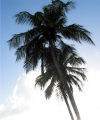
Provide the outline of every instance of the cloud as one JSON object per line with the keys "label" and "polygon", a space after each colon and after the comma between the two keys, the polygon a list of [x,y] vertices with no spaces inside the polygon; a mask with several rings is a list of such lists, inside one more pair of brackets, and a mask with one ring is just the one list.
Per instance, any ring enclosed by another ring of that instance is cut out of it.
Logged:
{"label": "cloud", "polygon": [[0,104],[0,112],[3,112],[5,109],[5,105],[4,104]]}
{"label": "cloud", "polygon": [[[23,74],[19,77],[15,86],[13,90],[13,93],[11,97],[10,95],[8,102],[5,104],[1,104],[0,107],[0,120],[23,120],[21,119],[28,120],[42,120],[40,119],[47,120],[47,119],[49,120],[53,119],[54,120],[62,120],[60,119],[66,120],[66,119],[70,120],[70,117],[66,107],[65,103],[60,100],[56,99],[56,97],[54,96],[49,100],[47,100],[45,99],[43,91],[42,91],[39,89],[34,87],[34,82],[36,77],[39,75],[40,71],[39,72],[38,70],[34,72],[32,71],[27,74]],[[80,93],[76,91],[75,92],[75,98],[83,120],[92,120],[97,119],[95,120],[100,120],[99,111],[100,113],[100,95],[99,93],[100,89],[99,84],[100,86],[100,79],[99,75],[100,71],[96,71],[95,69],[89,69],[88,72],[89,70],[87,77],[88,75],[88,82],[85,83],[84,92],[85,93]]]}
{"label": "cloud", "polygon": [[[40,71],[36,71],[34,72],[32,71],[27,74],[23,74],[19,77],[15,86],[13,92],[12,96],[10,96],[8,101],[6,105],[0,105],[1,107],[0,120],[23,120],[21,119],[28,120],[38,120],[45,119],[43,120],[55,119],[59,118],[59,120],[63,118],[61,114],[61,112],[64,108],[66,111],[66,106],[60,101],[59,100],[57,104],[57,99],[55,98],[51,98],[51,100],[46,100],[44,96],[44,93],[40,91],[40,89],[34,87],[34,82],[36,77],[39,75]],[[5,109],[2,107],[6,106],[6,108]],[[68,113],[67,116],[69,117]],[[58,110],[59,108],[59,112]]]}

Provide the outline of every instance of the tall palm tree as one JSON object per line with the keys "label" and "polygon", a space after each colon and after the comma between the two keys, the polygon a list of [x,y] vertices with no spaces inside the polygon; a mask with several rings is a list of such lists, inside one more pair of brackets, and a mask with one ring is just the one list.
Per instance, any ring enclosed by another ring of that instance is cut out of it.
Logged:
{"label": "tall palm tree", "polygon": [[[70,89],[73,91],[73,84],[79,88],[80,91],[81,89],[80,83],[82,84],[81,80],[79,79],[85,80],[86,78],[85,74],[84,73],[85,68],[81,68],[78,66],[85,62],[82,58],[77,55],[74,48],[70,46],[66,45],[63,42],[62,44],[62,48],[64,48],[60,51],[61,50],[56,50],[58,53],[59,51],[58,56],[58,60],[63,69],[64,76],[66,77],[66,82],[70,83],[69,84]],[[40,87],[43,88],[45,87],[47,82],[49,82],[49,84],[46,90],[45,91],[46,98],[50,98],[52,94],[54,87],[56,87],[59,91],[60,95],[63,96],[63,97],[65,101],[70,115],[72,120],[74,120],[74,118],[69,105],[67,98],[67,92],[59,78],[59,76],[55,67],[53,63],[49,65],[49,62],[47,66],[47,62],[45,62],[45,66],[46,68],[45,72],[41,75],[37,77],[36,81],[36,85],[42,86]],[[78,78],[81,77],[80,79]]]}
{"label": "tall palm tree", "polygon": [[80,120],[80,115],[75,102],[72,92],[69,87],[68,85],[68,81],[66,84],[66,78],[63,73],[59,62],[57,60],[57,56],[56,49],[58,44],[61,45],[59,41],[62,41],[63,37],[64,38],[76,41],[76,42],[80,43],[83,41],[90,42],[88,43],[94,44],[90,37],[89,38],[90,32],[85,29],[81,26],[77,24],[68,25],[68,27],[66,24],[67,20],[66,15],[69,10],[73,7],[73,3],[72,1],[65,3],[60,0],[53,0],[52,3],[44,7],[42,12],[37,12],[33,15],[25,11],[20,13],[16,14],[16,21],[19,25],[19,23],[23,24],[26,23],[32,26],[32,29],[26,32],[18,34],[16,34],[9,40],[9,44],[11,48],[12,47],[16,49],[17,60],[24,59],[24,66],[26,70],[27,71],[28,71],[35,68],[38,64],[39,60],[41,60],[42,66],[40,67],[44,68],[43,61],[44,55],[43,51],[45,47],[49,48],[50,54],[50,56],[54,64],[59,75],[60,80],[61,80],[63,85],[67,91],[68,92],[68,96],[70,100],[76,115],[78,120]]}

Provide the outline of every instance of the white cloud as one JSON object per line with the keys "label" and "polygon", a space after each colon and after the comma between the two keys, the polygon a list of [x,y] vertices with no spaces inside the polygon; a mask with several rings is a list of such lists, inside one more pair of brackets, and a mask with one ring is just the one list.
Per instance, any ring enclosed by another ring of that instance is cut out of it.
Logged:
{"label": "white cloud", "polygon": [[0,112],[3,112],[5,109],[5,105],[4,104],[0,104]]}
{"label": "white cloud", "polygon": [[[60,119],[66,120],[66,119],[70,120],[70,119],[65,103],[61,101],[56,99],[54,96],[49,100],[47,100],[45,99],[43,91],[39,91],[41,90],[37,88],[34,88],[34,81],[37,75],[38,76],[40,72],[41,71],[34,71],[36,72],[31,71],[31,72],[26,75],[27,74],[22,74],[18,79],[15,87],[14,88],[13,93],[11,97],[9,97],[9,100],[6,105],[2,104],[0,106],[0,120],[23,120],[21,119],[28,120],[42,120],[40,119],[47,120],[47,119],[50,120],[52,119],[57,120],[62,120]],[[100,86],[100,79],[99,75],[100,71],[96,71],[93,69],[89,70],[88,77],[89,82],[85,83],[84,92],[84,93],[75,92],[75,98],[77,102],[82,118],[82,120],[100,120],[99,111],[100,113],[100,95],[99,93],[100,89],[99,84]]]}
{"label": "white cloud", "polygon": [[[61,115],[61,111],[64,109],[66,109],[66,106],[60,101],[57,102],[56,98],[51,98],[51,100],[46,100],[44,96],[44,93],[40,91],[40,89],[34,87],[34,81],[36,77],[37,76],[39,75],[39,71],[35,71],[35,72],[32,71],[28,74],[22,74],[18,79],[15,88],[14,88],[12,96],[10,97],[9,98],[8,104],[6,104],[6,108],[5,110],[1,112],[0,116],[0,120],[23,120],[21,119],[28,120],[33,120],[33,119],[37,120],[44,119],[44,120],[55,119],[60,118],[58,119],[64,118],[64,115]],[[66,119],[67,115],[65,118]],[[59,112],[58,110],[59,108]]]}
{"label": "white cloud", "polygon": [[78,101],[79,106],[81,113],[83,119],[81,120],[100,120],[100,92],[99,94],[100,88],[100,78],[99,73],[100,75],[100,70],[92,69],[88,69],[88,73],[87,75],[88,81],[85,83],[83,95],[81,92],[80,99],[78,96],[78,99],[76,94],[76,98],[77,100],[75,101]]}

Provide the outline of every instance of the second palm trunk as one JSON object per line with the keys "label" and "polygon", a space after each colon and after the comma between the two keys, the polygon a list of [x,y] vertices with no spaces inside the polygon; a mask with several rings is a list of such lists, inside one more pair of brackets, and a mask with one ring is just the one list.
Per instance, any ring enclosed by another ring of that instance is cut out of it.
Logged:
{"label": "second palm trunk", "polygon": [[54,46],[52,41],[50,41],[50,43],[51,55],[55,66],[59,75],[60,79],[62,82],[64,86],[68,93],[68,96],[70,100],[75,113],[77,117],[77,120],[81,120],[79,112],[76,104],[72,93],[69,87],[63,74],[60,68],[60,66],[56,58],[55,53]]}

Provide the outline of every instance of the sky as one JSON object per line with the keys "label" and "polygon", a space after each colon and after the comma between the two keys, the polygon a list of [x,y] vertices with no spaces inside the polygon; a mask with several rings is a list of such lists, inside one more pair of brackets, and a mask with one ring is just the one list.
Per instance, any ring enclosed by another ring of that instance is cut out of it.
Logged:
{"label": "sky", "polygon": [[[52,0],[1,0],[0,3],[1,10],[0,11],[0,119],[3,120],[15,120],[19,119],[19,120],[23,119],[26,120],[30,118],[30,120],[35,118],[37,120],[43,119],[46,120],[48,116],[49,116],[48,120],[51,119],[66,120],[66,119],[70,120],[70,118],[65,104],[64,101],[61,101],[55,97],[55,94],[50,100],[46,100],[44,96],[43,91],[41,92],[38,88],[34,89],[34,81],[36,77],[39,73],[39,68],[36,69],[36,71],[32,71],[26,75],[24,70],[23,67],[23,61],[19,62],[16,62],[16,58],[14,54],[15,50],[9,50],[9,48],[7,42],[13,35],[22,32],[26,31],[30,29],[30,26],[24,25],[16,25],[14,15],[22,11],[27,11],[33,14],[37,11],[40,11],[44,5],[48,4]],[[100,75],[99,77],[100,71],[100,36],[100,12],[99,14],[100,8],[100,0],[76,0],[76,8],[68,13],[68,25],[75,23],[79,24],[83,26],[91,32],[91,37],[93,40],[95,44],[95,46],[90,45],[86,43],[78,44],[74,42],[65,41],[69,44],[74,44],[80,56],[81,56],[86,60],[87,74],[86,72],[88,81],[84,83],[84,89],[83,93],[79,93],[76,89],[75,94],[75,98],[82,116],[82,120],[92,120],[97,119],[95,120],[100,120],[100,93],[99,95],[100,87]]]}

